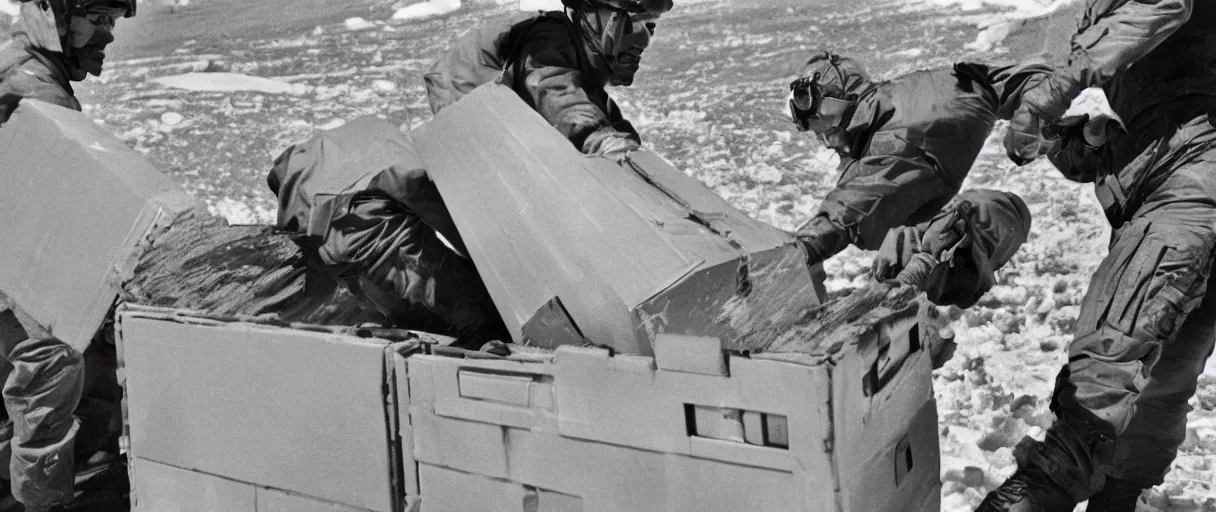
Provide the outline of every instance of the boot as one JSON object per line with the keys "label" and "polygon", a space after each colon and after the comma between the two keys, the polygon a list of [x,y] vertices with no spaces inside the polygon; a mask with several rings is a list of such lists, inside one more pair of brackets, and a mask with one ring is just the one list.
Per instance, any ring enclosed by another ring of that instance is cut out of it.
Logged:
{"label": "boot", "polygon": [[1033,468],[1020,469],[995,490],[989,494],[974,512],[1072,512],[1078,504],[1066,492],[1055,484],[1041,471]]}
{"label": "boot", "polygon": [[1103,489],[1089,499],[1087,510],[1094,512],[1135,512],[1139,498],[1145,489],[1125,480],[1108,477]]}

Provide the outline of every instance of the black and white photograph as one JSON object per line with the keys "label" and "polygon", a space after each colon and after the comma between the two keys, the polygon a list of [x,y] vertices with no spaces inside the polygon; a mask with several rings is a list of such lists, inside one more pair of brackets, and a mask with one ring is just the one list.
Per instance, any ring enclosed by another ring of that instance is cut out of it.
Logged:
{"label": "black and white photograph", "polygon": [[1216,512],[1216,2],[1206,0],[0,0],[0,512]]}

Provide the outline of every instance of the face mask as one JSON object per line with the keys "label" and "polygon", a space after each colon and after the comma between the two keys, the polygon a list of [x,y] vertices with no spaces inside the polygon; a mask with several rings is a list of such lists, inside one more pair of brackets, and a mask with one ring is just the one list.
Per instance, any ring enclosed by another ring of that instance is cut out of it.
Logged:
{"label": "face mask", "polygon": [[620,47],[612,63],[613,79],[613,84],[625,86],[631,85],[640,66],[642,54],[648,46],[655,28],[655,23],[651,22],[632,23],[631,31],[622,37]]}
{"label": "face mask", "polygon": [[66,39],[71,49],[69,67],[73,69],[73,78],[83,79],[85,74],[91,74],[97,76],[101,73],[105,55],[104,50],[106,46],[114,40],[112,32],[116,19],[115,12],[94,12],[79,16],[73,16],[70,20],[69,30]]}

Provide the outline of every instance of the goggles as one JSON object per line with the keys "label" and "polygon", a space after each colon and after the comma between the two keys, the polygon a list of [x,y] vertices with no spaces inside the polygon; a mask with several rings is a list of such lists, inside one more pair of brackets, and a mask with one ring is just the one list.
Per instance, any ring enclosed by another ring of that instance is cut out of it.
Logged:
{"label": "goggles", "polygon": [[817,73],[810,77],[801,77],[790,83],[789,107],[791,117],[799,131],[807,131],[811,129],[812,122],[821,118],[841,118],[855,102],[824,96],[818,83],[821,74]]}
{"label": "goggles", "polygon": [[104,16],[108,16],[114,19],[120,18],[129,18],[135,16],[136,12],[136,0],[82,0],[77,4],[78,12],[82,11],[86,13],[91,21],[93,15]]}

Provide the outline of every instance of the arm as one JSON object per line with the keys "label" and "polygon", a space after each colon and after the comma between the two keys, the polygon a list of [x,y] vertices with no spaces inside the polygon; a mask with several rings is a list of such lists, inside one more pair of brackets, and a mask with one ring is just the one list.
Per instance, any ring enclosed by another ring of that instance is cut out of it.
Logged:
{"label": "arm", "polygon": [[1027,88],[1023,101],[1035,116],[1048,120],[1056,120],[1065,112],[1076,95],[1085,88],[1103,86],[1117,74],[1125,70],[1158,46],[1190,19],[1195,0],[1090,0],[1080,31],[1072,37],[1072,50],[1067,68],[1052,74]]}
{"label": "arm", "polygon": [[1050,162],[1069,180],[1084,183],[1092,183],[1109,169],[1110,148],[1129,142],[1119,140],[1126,135],[1118,122],[1104,115],[1091,118],[1087,115],[1065,117],[1051,127],[1053,141],[1046,154]]}
{"label": "arm", "polygon": [[607,154],[640,149],[640,137],[636,130],[631,123],[623,118],[619,108],[611,98],[607,96],[606,101],[608,108],[606,114],[606,123],[590,135],[583,144],[582,151],[586,154]]}
{"label": "arm", "polygon": [[965,192],[955,198],[932,219],[915,226],[904,226],[892,230],[875,260],[874,276],[879,279],[891,279],[921,287],[931,301],[939,305],[956,305],[965,309],[974,304],[995,284],[995,272],[1006,264],[1027,239],[1031,225],[1030,213],[1023,200],[1013,193],[979,189]]}
{"label": "arm", "polygon": [[936,166],[927,156],[876,156],[842,162],[843,177],[836,187],[825,197],[816,216],[796,234],[806,244],[813,263],[821,262],[841,251],[851,243],[865,249],[877,249],[890,229],[908,223],[921,210],[945,203],[954,191],[943,179]]}
{"label": "arm", "polygon": [[466,95],[479,86],[496,80],[503,73],[504,59],[501,54],[503,41],[514,27],[537,17],[535,12],[485,23],[467,32],[454,40],[446,51],[423,77],[432,112],[436,113]]}
{"label": "arm", "polygon": [[483,58],[481,49],[476,47],[476,39],[467,36],[456,41],[448,52],[435,63],[429,72],[423,76],[429,102],[433,113],[437,113],[447,106],[455,102],[481,85],[493,81],[501,74],[501,63]]}

